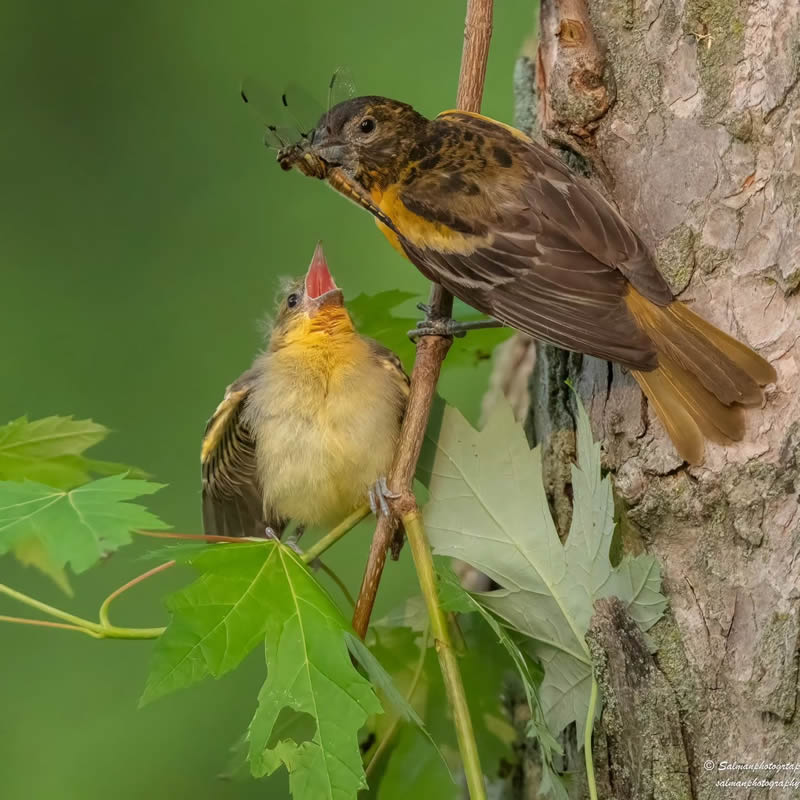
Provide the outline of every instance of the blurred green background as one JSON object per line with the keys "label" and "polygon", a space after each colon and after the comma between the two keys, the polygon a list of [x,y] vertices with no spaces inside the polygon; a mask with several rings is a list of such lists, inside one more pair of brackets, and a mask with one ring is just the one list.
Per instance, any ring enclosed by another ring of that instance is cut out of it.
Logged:
{"label": "blurred green background", "polygon": [[[67,3],[3,0],[0,39],[0,273],[2,280],[0,423],[21,415],[73,414],[98,420],[116,431],[93,455],[137,464],[168,485],[148,505],[179,530],[198,532],[199,522],[199,437],[226,384],[247,367],[261,340],[257,322],[272,305],[278,275],[304,273],[316,241],[323,239],[331,268],[347,296],[397,287],[426,294],[425,281],[386,244],[368,217],[322,185],[279,170],[261,143],[260,123],[239,98],[240,80],[252,74],[279,84],[294,81],[322,99],[334,67],[349,64],[359,92],[398,96],[430,115],[453,105],[462,41],[465,0],[407,0],[402,3],[289,1],[216,3],[78,0]],[[225,766],[228,748],[247,727],[264,670],[260,652],[229,678],[204,684],[137,711],[152,643],[93,641],[74,634],[5,625],[0,628],[0,796],[5,800],[127,798],[281,798],[283,784],[227,783],[215,778]],[[92,618],[106,593],[152,564],[141,559],[148,546],[137,543],[73,582],[76,598],[68,599],[42,576],[5,558],[0,564],[0,581]],[[485,114],[511,121],[513,63],[534,19],[530,0],[498,0],[484,106]],[[120,624],[165,624],[161,597],[190,577],[173,570],[122,599],[115,615]],[[488,365],[449,370],[442,393],[475,419]],[[331,554],[329,562],[357,589],[370,528],[364,527]],[[378,614],[412,587],[407,552],[399,565],[389,565]],[[0,613],[25,615],[26,609],[3,600]]]}

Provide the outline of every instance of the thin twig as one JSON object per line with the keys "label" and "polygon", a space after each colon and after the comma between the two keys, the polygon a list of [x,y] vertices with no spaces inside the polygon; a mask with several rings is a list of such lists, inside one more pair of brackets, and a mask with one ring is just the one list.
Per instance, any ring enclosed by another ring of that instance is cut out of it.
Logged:
{"label": "thin twig", "polygon": [[28,625],[31,626],[37,626],[67,630],[83,633],[95,638],[100,638],[98,635],[87,629],[74,625],[63,623],[28,618],[0,615],[0,621],[5,622]]}
{"label": "thin twig", "polygon": [[[421,650],[419,658],[405,697],[407,702],[410,706],[423,672],[429,644],[429,635],[430,627],[427,623],[421,639]],[[382,738],[365,769],[367,779],[378,763],[380,758],[389,745],[404,719],[398,714]]]}
{"label": "thin twig", "polygon": [[[417,506],[411,487],[442,363],[452,341],[448,338],[427,335],[419,340],[411,382],[411,390],[399,441],[399,446],[389,481],[390,486],[400,493],[400,498],[392,503],[395,512],[400,514]],[[354,612],[353,625],[355,632],[363,639],[366,634],[386,559],[386,555],[396,528],[395,518],[382,515],[378,522],[372,543],[364,576]]]}
{"label": "thin twig", "polygon": [[457,101],[457,107],[463,111],[480,112],[493,22],[493,0],[468,0]]}
{"label": "thin twig", "polygon": [[38,610],[50,616],[67,623],[71,626],[98,638],[131,639],[150,639],[157,638],[164,633],[165,628],[132,628],[112,626],[108,626],[82,618],[37,600],[4,584],[0,584],[0,592],[22,603]]}
{"label": "thin twig", "polygon": [[302,560],[309,565],[312,562],[340,539],[353,528],[370,513],[370,509],[368,505],[364,504],[353,512],[338,525],[329,532],[323,536],[311,547],[303,553]]}
{"label": "thin twig", "polygon": [[[112,592],[103,602],[99,611],[99,623],[88,620],[47,604],[0,583],[0,592],[26,605],[62,621],[58,623],[47,621],[0,615],[0,622],[5,622],[63,629],[83,633],[96,638],[123,639],[154,639],[162,635],[166,628],[135,628],[114,626],[110,623],[108,610],[112,602],[123,593],[150,577],[176,564],[174,560],[162,564],[138,576]],[[301,557],[306,563],[310,563],[342,537],[369,513],[369,507],[365,505],[355,511],[334,529],[324,536]],[[134,532],[145,536],[197,541],[241,543],[251,541],[246,538],[138,530]],[[343,584],[343,590],[352,604],[352,599]]]}
{"label": "thin twig", "polygon": [[320,561],[317,562],[319,569],[323,571],[337,586],[345,597],[349,604],[353,607],[355,607],[355,599],[342,579],[338,576],[334,570]]}
{"label": "thin twig", "polygon": [[134,533],[153,538],[157,538],[196,541],[204,541],[210,543],[225,542],[236,543],[251,542],[252,539],[241,537],[232,537],[216,535],[191,534],[172,532],[161,532],[142,530],[135,530]]}
{"label": "thin twig", "polygon": [[[452,339],[435,336],[424,336],[419,339],[411,382],[411,391],[400,437],[398,450],[389,478],[389,486],[401,495],[400,499],[391,505],[399,517],[417,507],[411,487],[442,363],[451,345]],[[468,0],[457,102],[458,108],[479,113],[492,28],[493,0]],[[353,628],[362,639],[366,634],[386,559],[386,555],[396,528],[396,521],[382,516],[376,527],[353,619]],[[434,316],[448,317],[452,314],[453,296],[439,285],[433,284],[429,302]]]}
{"label": "thin twig", "polygon": [[455,728],[465,776],[471,800],[486,800],[485,785],[472,723],[456,654],[453,647],[446,616],[440,604],[431,550],[426,535],[421,515],[417,509],[402,516],[420,585],[427,607],[431,628]]}
{"label": "thin twig", "polygon": [[598,697],[599,687],[596,679],[593,675],[590,695],[590,699],[585,728],[584,741],[584,748],[585,764],[587,772],[587,782],[590,800],[597,800],[598,796],[596,786],[592,752],[592,735]]}
{"label": "thin twig", "polygon": [[108,610],[112,602],[123,593],[152,576],[161,572],[175,565],[175,560],[171,560],[155,567],[134,578],[118,588],[105,598],[99,610],[99,617],[101,625],[108,627],[112,627],[108,614]]}

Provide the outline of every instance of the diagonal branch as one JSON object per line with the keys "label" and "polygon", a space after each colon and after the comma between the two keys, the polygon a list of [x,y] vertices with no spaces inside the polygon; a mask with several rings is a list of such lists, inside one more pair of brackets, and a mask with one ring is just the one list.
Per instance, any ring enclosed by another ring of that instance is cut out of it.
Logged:
{"label": "diagonal branch", "polygon": [[[412,484],[442,364],[452,342],[448,337],[426,336],[419,339],[411,382],[411,391],[400,437],[398,450],[389,478],[389,486],[401,494],[393,506],[394,513],[400,517],[417,509]],[[492,26],[493,0],[468,0],[457,102],[459,109],[476,112],[480,111]],[[362,639],[366,634],[386,559],[387,552],[397,527],[396,519],[381,517],[377,524],[353,618],[353,628]],[[452,314],[453,296],[439,285],[432,285],[430,303],[432,314],[448,318]]]}

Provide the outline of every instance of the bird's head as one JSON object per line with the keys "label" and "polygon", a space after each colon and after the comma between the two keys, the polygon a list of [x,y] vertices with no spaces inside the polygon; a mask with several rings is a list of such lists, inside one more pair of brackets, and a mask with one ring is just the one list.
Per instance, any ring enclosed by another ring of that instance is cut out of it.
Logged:
{"label": "bird's head", "polygon": [[[385,187],[394,181],[408,160],[408,154],[419,139],[420,133],[428,123],[427,119],[405,103],[378,96],[361,96],[339,103],[324,114],[304,145],[302,150],[321,160],[329,168],[338,167],[367,189],[375,185]],[[295,157],[285,159],[287,167],[294,166]]]}
{"label": "bird's head", "polygon": [[295,343],[305,343],[312,345],[321,337],[331,337],[355,331],[344,304],[343,293],[337,286],[329,269],[321,243],[318,242],[305,278],[292,281],[284,287],[270,341],[273,350]]}

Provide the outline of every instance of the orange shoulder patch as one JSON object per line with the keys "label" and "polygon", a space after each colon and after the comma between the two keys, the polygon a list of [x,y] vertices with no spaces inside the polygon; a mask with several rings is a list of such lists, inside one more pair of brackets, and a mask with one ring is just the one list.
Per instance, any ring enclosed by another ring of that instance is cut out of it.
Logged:
{"label": "orange shoulder patch", "polygon": [[[487,243],[484,237],[466,235],[458,232],[438,222],[430,221],[408,209],[402,201],[398,186],[394,185],[384,191],[378,206],[391,220],[402,237],[415,246],[424,249],[431,249],[440,252],[469,255],[479,247]],[[395,234],[376,220],[379,227],[393,246],[402,250]]]}
{"label": "orange shoulder patch", "polygon": [[448,116],[459,115],[475,118],[504,129],[513,135],[514,137],[526,142],[532,142],[532,140],[528,135],[512,126],[481,114],[475,112],[471,112],[454,109],[448,109],[437,115],[437,119]]}

